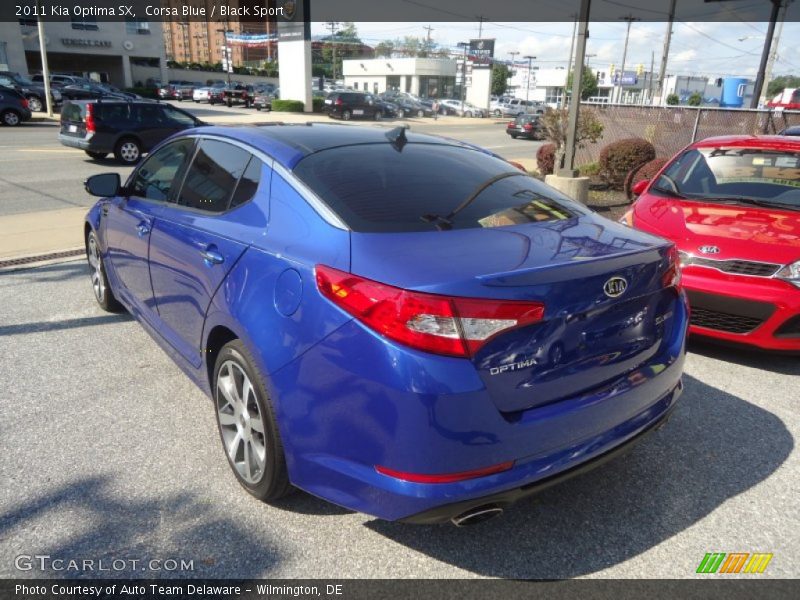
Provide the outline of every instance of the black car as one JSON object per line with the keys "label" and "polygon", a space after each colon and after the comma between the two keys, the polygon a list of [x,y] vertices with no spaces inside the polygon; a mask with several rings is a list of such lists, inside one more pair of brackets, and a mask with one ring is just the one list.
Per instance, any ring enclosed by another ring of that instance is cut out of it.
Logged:
{"label": "black car", "polygon": [[102,98],[113,99],[130,99],[131,95],[106,85],[94,83],[85,83],[81,84],[76,84],[65,86],[61,89],[61,93],[64,99],[69,100],[89,100]]}
{"label": "black car", "polygon": [[545,132],[540,120],[540,115],[534,114],[524,114],[518,116],[513,120],[508,123],[506,133],[514,139],[521,138],[532,140],[539,140],[544,139]]}
{"label": "black car", "polygon": [[[36,83],[20,75],[19,73],[7,71],[0,71],[0,86],[14,89],[23,94],[28,101],[30,110],[35,112],[42,111],[46,105],[46,94],[44,86]],[[62,100],[62,95],[59,90],[55,88],[51,88],[51,100],[54,106],[59,104]]]}
{"label": "black car", "polygon": [[129,165],[135,164],[143,154],[167,137],[179,131],[205,124],[191,114],[167,104],[162,104],[152,101],[99,100],[95,101],[66,101],[61,111],[61,126],[59,138],[62,145],[82,149],[93,159],[102,159],[109,153],[113,153],[118,162]]}
{"label": "black car", "polygon": [[0,86],[0,123],[11,126],[16,126],[31,118],[32,114],[28,106],[28,101],[23,94],[11,88]]}
{"label": "black car", "polygon": [[365,118],[379,120],[387,116],[395,116],[396,107],[390,103],[382,101],[367,93],[346,91],[348,92],[332,92],[325,100],[325,110],[329,117],[347,120],[354,118]]}
{"label": "black car", "polygon": [[396,106],[396,116],[402,118],[406,116],[427,117],[432,117],[434,113],[432,106],[428,106],[416,101],[409,97],[400,93],[392,94],[381,94],[382,100]]}
{"label": "black car", "polygon": [[792,136],[800,136],[800,125],[796,126],[792,126],[788,127],[782,131],[781,131],[779,135]]}
{"label": "black car", "polygon": [[[50,73],[50,84],[59,88],[70,85],[92,83],[92,81],[84,77],[64,74]],[[32,75],[32,81],[37,84],[43,86],[44,78],[42,74]]]}

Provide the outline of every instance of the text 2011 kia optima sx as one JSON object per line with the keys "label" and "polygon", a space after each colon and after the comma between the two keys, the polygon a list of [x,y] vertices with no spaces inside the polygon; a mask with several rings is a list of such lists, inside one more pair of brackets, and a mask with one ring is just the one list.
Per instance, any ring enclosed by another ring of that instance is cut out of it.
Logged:
{"label": "text 2011 kia optima sx", "polygon": [[86,190],[103,198],[88,212],[85,234],[95,296],[104,309],[128,308],[190,378],[213,397],[223,448],[240,484],[259,499],[274,500],[296,487],[343,506],[393,521],[473,523],[498,513],[510,502],[612,457],[664,421],[679,397],[688,314],[671,243],[604,219],[484,150],[459,142],[393,129],[316,124],[242,128],[198,128],[167,140],[136,168],[123,187],[116,173],[89,178]]}

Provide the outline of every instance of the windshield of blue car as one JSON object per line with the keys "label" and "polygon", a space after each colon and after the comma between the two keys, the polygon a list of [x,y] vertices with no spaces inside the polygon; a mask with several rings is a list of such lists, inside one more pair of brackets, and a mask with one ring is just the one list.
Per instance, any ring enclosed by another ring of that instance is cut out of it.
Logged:
{"label": "windshield of blue car", "polygon": [[688,199],[731,204],[759,205],[800,210],[800,151],[765,148],[733,147],[729,148],[702,148],[689,150],[675,160],[655,181],[651,189],[657,193],[672,194]]}
{"label": "windshield of blue car", "polygon": [[396,144],[364,144],[319,151],[301,160],[293,172],[337,213],[350,228],[359,232],[415,232],[500,226],[575,218],[584,212],[574,202],[500,159],[472,149],[439,144],[407,143],[398,150]]}

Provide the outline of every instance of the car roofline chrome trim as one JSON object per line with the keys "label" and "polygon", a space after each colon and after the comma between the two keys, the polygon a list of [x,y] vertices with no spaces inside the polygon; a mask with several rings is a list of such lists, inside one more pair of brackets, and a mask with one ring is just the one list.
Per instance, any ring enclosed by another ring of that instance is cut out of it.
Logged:
{"label": "car roofline chrome trim", "polygon": [[346,231],[350,231],[350,229],[339,216],[314,192],[305,184],[296,177],[293,172],[282,165],[272,156],[250,144],[220,134],[195,132],[197,133],[189,133],[181,137],[191,137],[205,139],[211,139],[228,143],[246,150],[270,166],[272,170],[280,175],[312,208],[324,221],[333,227]]}

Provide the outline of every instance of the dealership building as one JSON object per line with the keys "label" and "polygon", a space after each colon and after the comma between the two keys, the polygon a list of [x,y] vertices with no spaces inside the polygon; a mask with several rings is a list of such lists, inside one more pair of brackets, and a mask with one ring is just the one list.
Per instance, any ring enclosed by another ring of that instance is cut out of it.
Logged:
{"label": "dealership building", "polygon": [[376,58],[374,59],[356,59],[343,61],[343,74],[345,86],[358,90],[377,94],[390,90],[408,92],[423,97],[453,97],[455,88],[457,64],[455,60],[444,58]]}
{"label": "dealership building", "polygon": [[[131,87],[136,83],[135,70],[137,65],[165,68],[162,24],[157,21],[136,20],[118,21],[98,21],[93,18],[75,18],[70,21],[46,21],[44,25],[48,64],[51,72],[81,75],[100,81],[108,82],[119,87]],[[36,19],[0,23],[0,69],[28,74],[40,73],[42,69],[39,37]]]}

